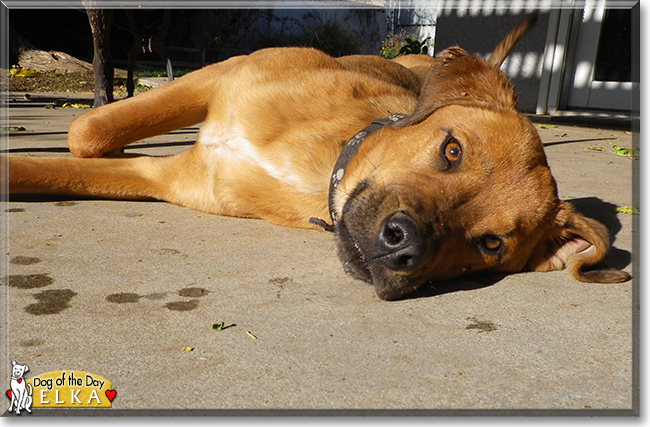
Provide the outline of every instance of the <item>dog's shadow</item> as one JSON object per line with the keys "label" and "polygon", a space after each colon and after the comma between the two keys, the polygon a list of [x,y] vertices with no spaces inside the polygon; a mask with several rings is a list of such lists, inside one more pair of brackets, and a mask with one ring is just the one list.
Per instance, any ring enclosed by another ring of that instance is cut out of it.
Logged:
{"label": "dog's shadow", "polygon": [[[433,282],[427,282],[411,294],[407,295],[402,299],[408,299],[428,297],[433,297],[453,292],[474,290],[492,286],[508,276],[508,274],[489,273],[466,276],[449,281]],[[567,200],[574,206],[576,211],[587,217],[595,219],[607,227],[613,242],[622,227],[617,215],[617,206],[594,197]],[[632,253],[612,246],[603,261],[597,267],[609,266],[620,270],[628,266],[632,258]]]}
{"label": "dog's shadow", "polygon": [[402,300],[410,299],[432,297],[439,296],[444,294],[462,291],[469,291],[483,288],[494,285],[507,276],[507,274],[500,273],[500,274],[491,273],[487,274],[481,274],[471,275],[447,281],[435,282],[429,281],[425,283],[413,293],[404,296]]}

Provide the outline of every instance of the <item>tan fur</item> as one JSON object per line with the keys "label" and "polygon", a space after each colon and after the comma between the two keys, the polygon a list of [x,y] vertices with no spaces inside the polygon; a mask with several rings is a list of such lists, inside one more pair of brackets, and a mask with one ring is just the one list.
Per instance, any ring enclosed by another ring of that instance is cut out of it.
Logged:
{"label": "tan fur", "polygon": [[491,54],[487,62],[491,68],[499,68],[514,46],[527,32],[537,20],[537,15],[532,15],[532,16],[524,20],[512,29],[509,33],[497,46]]}
{"label": "tan fur", "polygon": [[[488,63],[456,47],[445,50],[435,59],[423,56],[408,56],[389,61],[377,57],[355,56],[335,59],[313,49],[293,48],[263,50],[207,67],[150,92],[90,111],[71,123],[67,141],[74,158],[7,158],[1,164],[8,163],[10,193],[52,193],[126,199],[153,198],[215,214],[262,219],[290,227],[314,228],[309,218],[328,218],[328,187],[334,163],[346,141],[376,118],[401,113],[408,117],[367,137],[347,167],[344,178],[334,194],[334,206],[341,220],[335,227],[337,251],[346,272],[374,284],[379,297],[393,299],[417,289],[424,281],[448,279],[472,272],[491,271],[553,270],[567,268],[579,281],[614,282],[629,279],[627,273],[611,270],[584,273],[582,267],[598,263],[606,254],[610,242],[603,226],[572,211],[569,205],[558,200],[555,182],[551,176],[539,137],[530,122],[516,111],[512,86],[492,61]],[[143,156],[127,158],[104,157],[131,142],[203,121],[195,146],[180,155],[158,158]],[[456,167],[445,165],[444,145],[451,138],[459,143],[463,153]],[[493,253],[483,247],[486,236],[497,236],[503,247]],[[520,29],[498,48],[503,52],[520,36]],[[402,239],[393,250],[386,239]],[[398,236],[386,236],[397,222]]]}

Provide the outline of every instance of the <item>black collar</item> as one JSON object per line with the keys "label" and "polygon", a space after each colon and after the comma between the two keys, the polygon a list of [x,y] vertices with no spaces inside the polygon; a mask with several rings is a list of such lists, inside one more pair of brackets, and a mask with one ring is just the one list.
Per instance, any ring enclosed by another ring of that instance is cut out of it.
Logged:
{"label": "black collar", "polygon": [[391,123],[398,121],[407,116],[400,114],[395,114],[385,118],[379,118],[372,121],[371,124],[353,136],[344,146],[334,166],[329,188],[328,201],[328,207],[332,224],[327,224],[324,220],[316,218],[310,218],[309,222],[322,228],[327,231],[333,231],[335,225],[338,220],[336,211],[334,207],[334,193],[345,173],[346,168],[351,160],[357,152],[359,147],[366,137]]}

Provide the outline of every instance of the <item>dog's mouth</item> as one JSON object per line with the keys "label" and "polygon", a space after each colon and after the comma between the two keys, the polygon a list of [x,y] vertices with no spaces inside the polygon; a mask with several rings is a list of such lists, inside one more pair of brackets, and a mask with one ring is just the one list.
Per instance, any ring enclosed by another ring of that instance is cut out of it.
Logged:
{"label": "dog's mouth", "polygon": [[387,200],[382,192],[374,192],[358,197],[364,192],[355,190],[344,206],[341,216],[334,229],[337,253],[345,272],[353,277],[373,285],[378,296],[386,300],[398,299],[416,290],[425,280],[422,267],[430,256],[432,243],[428,242],[418,222],[407,212],[400,209],[383,214],[386,206],[381,202]]}
{"label": "dog's mouth", "polygon": [[362,250],[350,231],[346,222],[351,203],[365,191],[370,185],[369,180],[362,180],[355,188],[346,200],[340,220],[335,223],[334,229],[337,254],[345,272],[355,278],[373,284],[372,276],[369,269]]}
{"label": "dog's mouth", "polygon": [[343,217],[336,225],[335,230],[336,248],[338,257],[342,264],[344,271],[356,279],[362,280],[373,285],[373,279],[361,249],[350,232]]}
{"label": "dog's mouth", "polygon": [[391,252],[383,250],[377,252],[377,245],[358,244],[358,240],[365,239],[359,236],[355,237],[350,231],[344,218],[336,225],[335,232],[337,254],[345,272],[356,279],[362,280],[374,286],[375,292],[383,300],[396,300],[416,291],[425,280],[418,272],[422,259],[427,259],[429,251],[422,245],[417,248],[409,246],[406,250],[399,248]]}

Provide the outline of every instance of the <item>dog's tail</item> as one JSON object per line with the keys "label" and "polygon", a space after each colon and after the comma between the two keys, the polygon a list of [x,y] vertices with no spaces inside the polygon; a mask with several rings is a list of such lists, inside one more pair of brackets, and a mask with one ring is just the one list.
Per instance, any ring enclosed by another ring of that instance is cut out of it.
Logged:
{"label": "dog's tail", "polygon": [[499,68],[514,46],[527,32],[535,23],[539,15],[535,14],[524,20],[512,29],[498,45],[491,54],[488,60],[488,64],[493,68]]}

